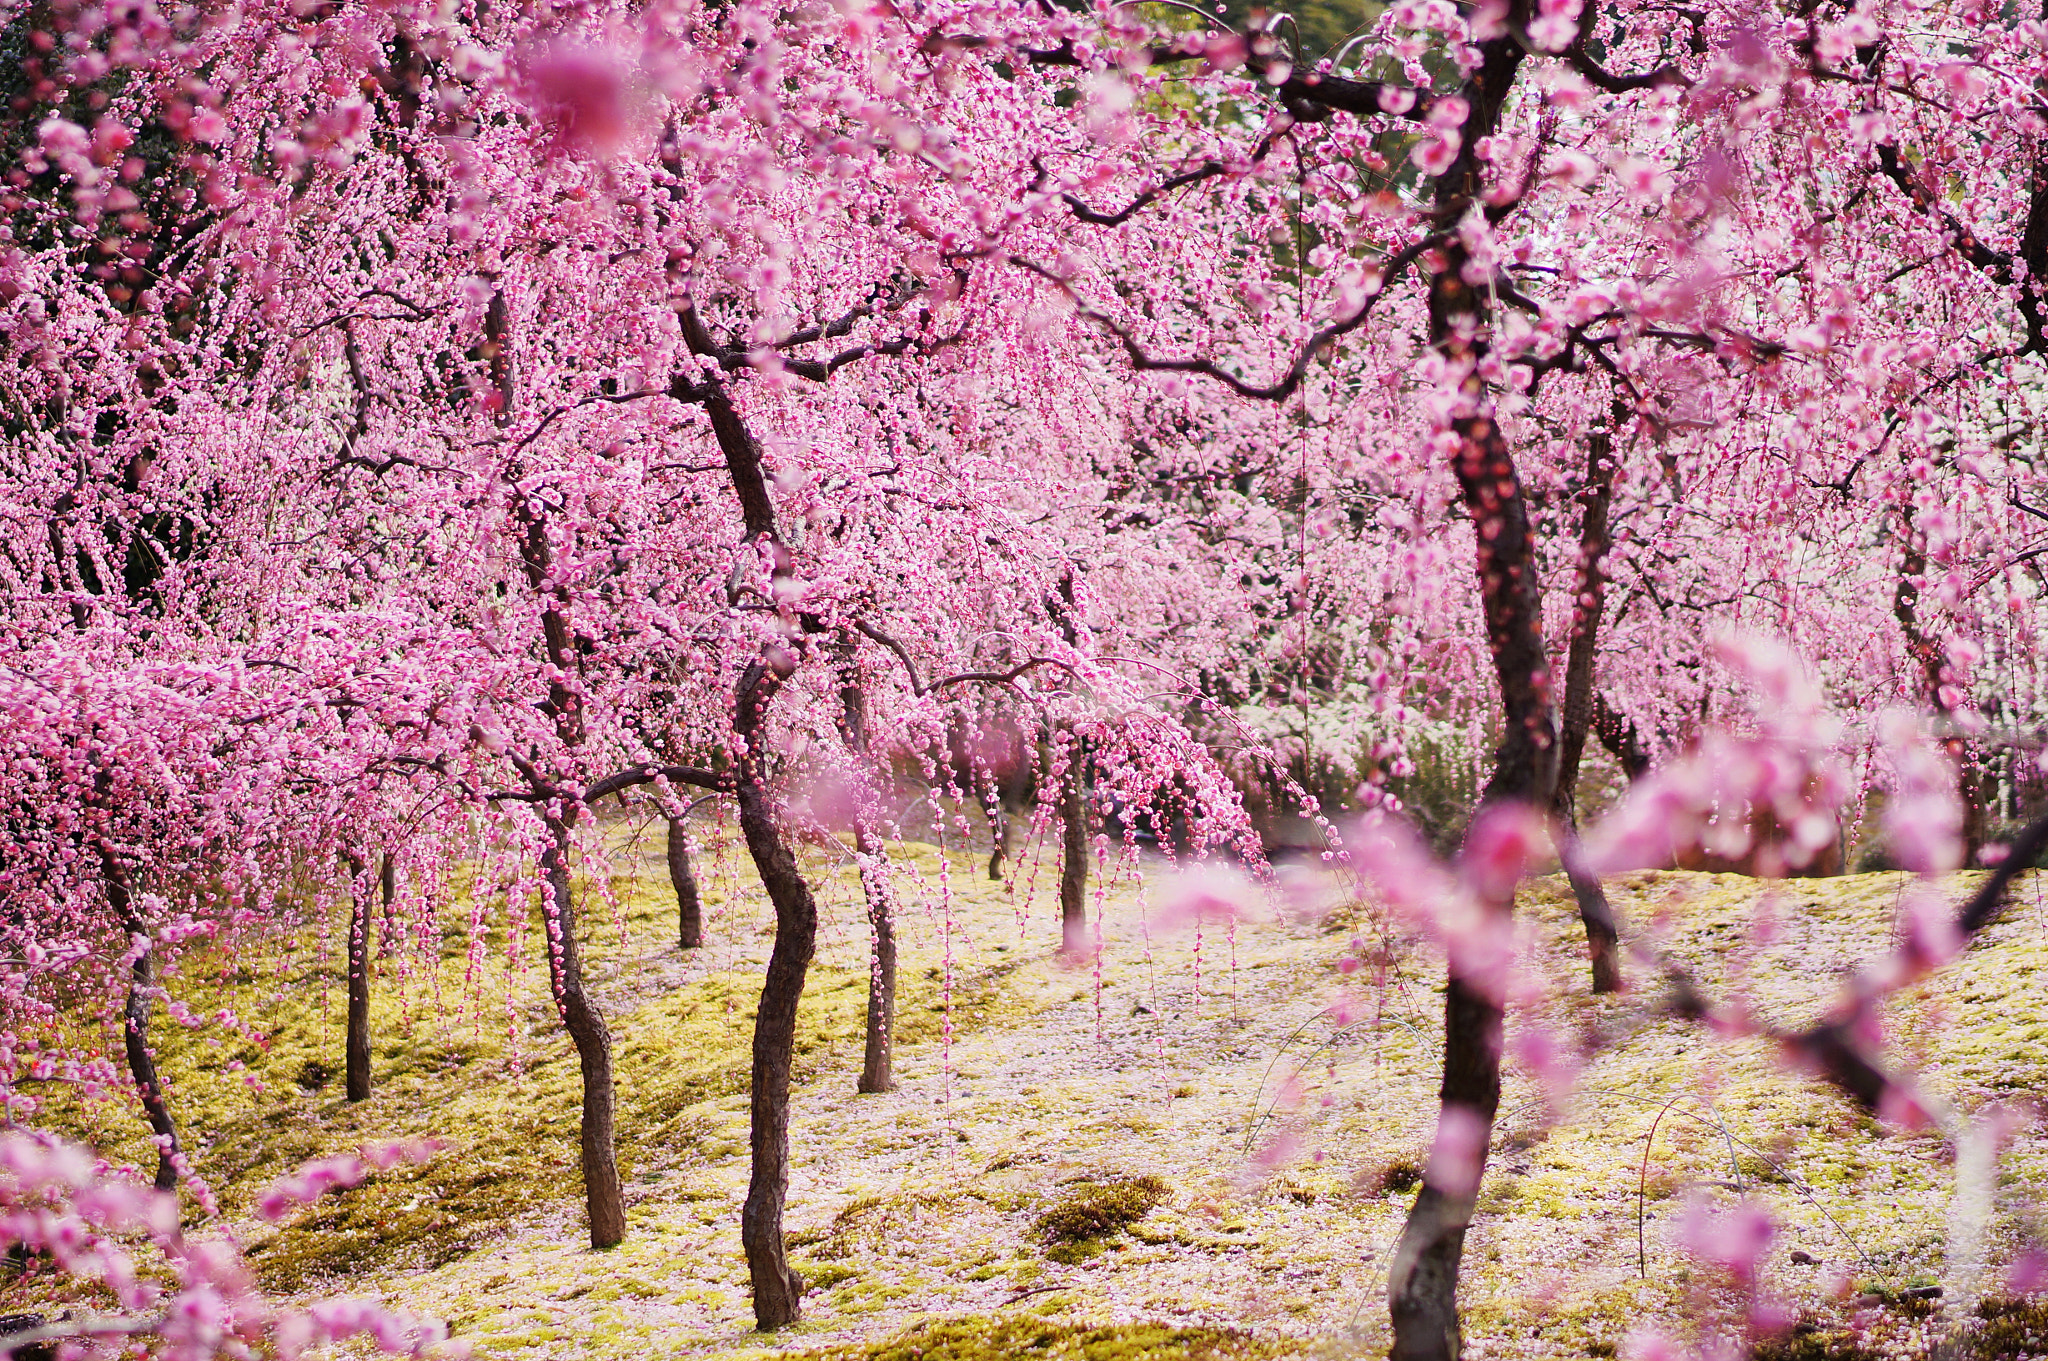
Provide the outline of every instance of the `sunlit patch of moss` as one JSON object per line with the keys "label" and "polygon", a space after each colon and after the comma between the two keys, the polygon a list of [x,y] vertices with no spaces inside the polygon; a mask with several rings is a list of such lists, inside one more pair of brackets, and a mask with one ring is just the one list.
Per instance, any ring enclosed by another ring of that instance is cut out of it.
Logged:
{"label": "sunlit patch of moss", "polygon": [[[581,1200],[577,1147],[580,1088],[576,1058],[553,1013],[536,925],[530,915],[520,924],[523,973],[508,974],[503,920],[487,931],[482,965],[472,968],[466,930],[444,931],[439,961],[380,960],[372,1001],[375,1096],[365,1104],[344,1102],[340,1074],[342,994],[332,954],[303,948],[283,959],[187,957],[171,982],[172,993],[196,1015],[234,1006],[254,1040],[209,1025],[186,1030],[159,1016],[156,1045],[185,1149],[229,1216],[244,1217],[271,1182],[300,1163],[376,1140],[427,1137],[442,1145],[431,1162],[374,1176],[299,1212],[274,1231],[255,1231],[249,1257],[266,1289],[294,1290],[388,1268],[437,1268],[502,1237],[538,1212]],[[636,1195],[663,1195],[663,1170],[745,1155],[744,1110],[719,1107],[748,1090],[748,1037],[761,986],[758,972],[745,966],[655,990],[632,967],[650,946],[664,946],[672,907],[646,880],[615,875],[623,938],[594,902],[586,908],[587,965],[614,1032],[620,1168]],[[827,1063],[858,1060],[866,1008],[865,970],[814,965],[799,1014],[794,1079],[809,1082]],[[147,1168],[152,1162],[140,1116],[119,1099],[83,1103],[69,1087],[47,1083],[41,1122],[90,1143],[112,1159]],[[900,1002],[899,1046],[936,1038],[943,1018],[939,981],[906,970]],[[955,976],[952,1017],[956,1036],[983,1024],[999,1007],[1007,967]]]}
{"label": "sunlit patch of moss", "polygon": [[1166,1199],[1170,1190],[1160,1178],[1149,1174],[1141,1176],[1078,1181],[1065,1186],[1059,1196],[1034,1219],[1032,1229],[1037,1238],[1051,1245],[1079,1244],[1116,1234],[1147,1215]]}
{"label": "sunlit patch of moss", "polygon": [[828,1348],[800,1354],[807,1361],[1001,1361],[1025,1356],[1043,1361],[1252,1361],[1284,1354],[1289,1349],[1232,1329],[1182,1328],[1146,1323],[1093,1327],[1033,1317],[990,1318],[971,1317],[921,1323],[884,1341],[862,1346]]}

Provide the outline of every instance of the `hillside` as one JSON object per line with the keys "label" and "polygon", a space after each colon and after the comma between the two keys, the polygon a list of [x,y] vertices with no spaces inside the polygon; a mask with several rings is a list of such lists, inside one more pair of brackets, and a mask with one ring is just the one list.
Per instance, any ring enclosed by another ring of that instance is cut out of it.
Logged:
{"label": "hillside", "polygon": [[[605,1255],[584,1248],[575,1160],[575,1064],[548,1005],[532,941],[509,976],[496,939],[466,986],[465,939],[451,932],[438,971],[391,960],[378,984],[377,1096],[352,1109],[339,1082],[341,993],[331,946],[233,967],[276,983],[243,1042],[209,1025],[163,1038],[174,1098],[189,1141],[266,1286],[286,1291],[367,1293],[448,1319],[481,1357],[742,1357],[833,1349],[834,1356],[1370,1354],[1385,1335],[1379,1280],[1433,1127],[1439,964],[1413,942],[1397,942],[1387,979],[1356,991],[1350,1024],[1330,1015],[1338,958],[1369,917],[1324,884],[1293,885],[1291,914],[1226,932],[1146,938],[1143,891],[1123,883],[1110,897],[1100,969],[1059,964],[1048,865],[1012,894],[967,864],[909,848],[899,1092],[855,1096],[867,945],[850,873],[825,866],[827,927],[806,1003],[795,1106],[790,1226],[811,1292],[802,1326],[771,1339],[752,1332],[736,1219],[745,1184],[747,1026],[768,941],[749,871],[729,847],[708,858],[709,946],[686,957],[671,944],[672,912],[655,847],[624,842],[615,862],[619,920],[592,908],[598,986],[619,1048],[621,1164],[632,1197],[628,1241]],[[1522,1074],[1511,1075],[1468,1257],[1466,1312],[1472,1356],[1610,1356],[1636,1323],[1698,1309],[1697,1283],[1666,1228],[1691,1194],[1757,1196],[1780,1220],[1769,1284],[1791,1314],[1817,1327],[1793,1355],[1846,1355],[1855,1295],[1946,1283],[1953,1152],[1940,1134],[1891,1134],[1749,1044],[1725,1045],[1657,1013],[1653,995],[1586,996],[1575,919],[1562,883],[1542,880],[1523,894],[1526,948],[1559,992],[1540,1012],[1594,1052],[1572,1108],[1551,1118]],[[1616,907],[1711,981],[1787,1023],[1813,1015],[1848,968],[1885,948],[1905,875],[1865,875],[1768,887],[1745,878],[1668,872],[1616,883]],[[2028,875],[2008,916],[1947,973],[1901,997],[1887,1021],[1959,1110],[2033,1101],[2048,1077],[2042,876]],[[247,1215],[253,1194],[301,1159],[396,1135],[430,1135],[445,1145],[432,1161],[328,1198],[272,1231]],[[1994,1260],[2003,1261],[2048,1183],[2048,1127],[2032,1114],[2013,1138],[1993,1214]],[[52,1086],[45,1118],[124,1157],[139,1153],[132,1113],[113,1104],[79,1107]],[[1910,1356],[1931,1326],[1911,1308],[1873,1307],[1861,1320]],[[195,965],[170,983],[196,1014],[218,1003]],[[1759,894],[1772,894],[1775,939],[1758,942],[1746,927]]]}

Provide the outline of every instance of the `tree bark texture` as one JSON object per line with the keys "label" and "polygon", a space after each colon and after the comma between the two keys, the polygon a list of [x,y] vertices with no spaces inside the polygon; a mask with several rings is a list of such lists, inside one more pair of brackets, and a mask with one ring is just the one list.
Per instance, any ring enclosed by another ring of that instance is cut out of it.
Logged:
{"label": "tree bark texture", "polygon": [[897,1009],[898,951],[893,922],[895,907],[884,846],[863,817],[855,824],[856,847],[873,940],[863,1066],[857,1089],[860,1093],[884,1093],[896,1089],[893,1073],[893,1024]]}
{"label": "tree bark texture", "polygon": [[1593,697],[1593,732],[1601,744],[1620,765],[1626,778],[1633,783],[1649,771],[1653,763],[1635,722],[1614,708],[1603,693],[1596,692]]}
{"label": "tree bark texture", "polygon": [[698,949],[703,944],[703,924],[699,887],[688,845],[686,818],[670,815],[666,820],[666,864],[677,902],[679,948]]}
{"label": "tree bark texture", "polygon": [[1581,530],[1558,748],[1558,770],[1552,812],[1558,828],[1561,857],[1587,935],[1592,991],[1596,994],[1619,992],[1621,981],[1616,919],[1598,877],[1588,872],[1577,852],[1576,787],[1581,759],[1593,720],[1598,633],[1604,604],[1605,560],[1612,543],[1609,522],[1614,472],[1612,449],[1614,433],[1625,417],[1626,409],[1618,402],[1612,407],[1608,426],[1592,431],[1588,441],[1585,486],[1580,495]]}
{"label": "tree bark texture", "polygon": [[[1503,740],[1481,804],[1513,802],[1547,810],[1555,793],[1556,737],[1531,528],[1515,465],[1477,369],[1485,354],[1486,296],[1462,278],[1470,256],[1461,238],[1452,233],[1430,281],[1431,340],[1460,384],[1462,400],[1450,426],[1458,441],[1453,467],[1475,534],[1482,612],[1503,704]],[[1472,1217],[1500,1092],[1502,1011],[1496,987],[1452,973],[1446,990],[1444,1070],[1440,1094],[1439,1132],[1464,1123],[1481,1132],[1473,1166],[1450,1168],[1433,1158],[1389,1264],[1388,1297],[1394,1336],[1390,1361],[1453,1361],[1462,1350],[1456,1291],[1465,1236]],[[1473,149],[1495,134],[1524,54],[1513,30],[1527,21],[1528,5],[1517,0],[1509,17],[1509,33],[1481,44],[1481,64],[1464,91],[1470,102],[1459,153],[1435,188],[1437,226],[1451,229],[1480,198],[1484,170]],[[1489,905],[1506,931],[1513,898]]]}
{"label": "tree bark texture", "polygon": [[371,937],[373,932],[375,899],[362,862],[353,856],[347,858],[352,899],[351,920],[347,946],[348,966],[348,1002],[345,1041],[345,1095],[350,1103],[368,1100],[372,1093],[371,1051],[369,1013],[372,961]]}
{"label": "tree bark texture", "polygon": [[1070,753],[1062,789],[1063,845],[1060,884],[1063,953],[1076,959],[1088,953],[1086,901],[1091,849],[1087,823],[1087,759],[1082,745],[1077,738]]}
{"label": "tree bark texture", "polygon": [[893,1024],[897,1010],[897,945],[894,932],[895,905],[885,844],[875,830],[871,816],[873,765],[866,692],[849,662],[841,670],[839,730],[843,741],[858,767],[853,826],[861,881],[873,940],[865,1031],[864,1060],[856,1090],[867,1095],[893,1091]]}
{"label": "tree bark texture", "polygon": [[160,1157],[153,1183],[156,1190],[169,1191],[177,1187],[180,1149],[176,1130],[149,1042],[149,1025],[157,986],[153,942],[145,922],[135,908],[130,883],[122,866],[112,852],[102,848],[100,852],[105,888],[116,919],[132,940],[139,936],[145,944],[131,966],[131,976],[123,1013],[124,1049],[128,1066]]}
{"label": "tree bark texture", "polygon": [[1920,669],[1928,705],[1951,727],[1942,740],[1956,768],[1957,791],[1962,813],[1961,835],[1964,867],[1974,866],[1984,838],[1983,782],[1976,754],[1954,721],[1961,704],[1966,702],[1938,640],[1928,634],[1919,617],[1920,581],[1926,572],[1926,560],[1909,505],[1902,513],[1905,544],[1892,610],[1903,632],[1910,655]]}
{"label": "tree bark texture", "polygon": [[550,838],[541,859],[550,899],[549,962],[559,1014],[577,1050],[583,1086],[580,1133],[580,1149],[592,1248],[607,1249],[621,1242],[625,1231],[623,1192],[615,1155],[615,1089],[610,1034],[605,1020],[586,991],[582,973],[569,865],[570,823],[560,820],[550,825]]}
{"label": "tree bark texture", "polygon": [[382,923],[380,935],[379,955],[386,956],[396,952],[402,932],[396,915],[397,881],[397,865],[392,855],[387,851],[381,858],[379,879],[382,904]]}
{"label": "tree bark texture", "polygon": [[750,1271],[757,1325],[766,1332],[799,1319],[804,1282],[788,1263],[783,1228],[789,1164],[788,1135],[789,1095],[798,1007],[815,947],[818,909],[778,819],[768,788],[761,749],[766,708],[795,663],[764,657],[749,664],[738,683],[735,728],[737,738],[736,787],[742,832],[775,912],[776,930],[754,1030],[750,1114],[751,1177],[741,1219],[742,1241]]}

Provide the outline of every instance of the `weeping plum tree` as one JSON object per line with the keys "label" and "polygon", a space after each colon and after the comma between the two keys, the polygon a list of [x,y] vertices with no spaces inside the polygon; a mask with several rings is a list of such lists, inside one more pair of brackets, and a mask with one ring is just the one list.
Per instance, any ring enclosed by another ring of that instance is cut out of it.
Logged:
{"label": "weeping plum tree", "polygon": [[[560,1016],[577,1046],[591,1242],[624,1232],[605,1018],[583,977],[577,863],[602,857],[591,806],[629,787],[683,784],[732,796],[777,918],[754,1041],[752,1176],[743,1219],[757,1314],[766,1328],[797,1317],[801,1286],[784,1249],[789,1071],[818,906],[791,847],[804,752],[837,737],[859,790],[886,789],[891,759],[947,740],[938,697],[955,687],[1002,687],[1071,746],[1063,786],[1068,870],[1084,872],[1093,781],[1125,805],[1183,778],[1207,809],[1235,805],[1175,718],[1079,618],[1078,580],[1116,581],[1092,622],[1127,637],[1123,615],[1155,614],[1158,643],[1213,676],[1230,668],[1197,652],[1263,626],[1281,662],[1240,696],[1290,704],[1328,667],[1287,627],[1329,578],[1307,545],[1344,532],[1372,565],[1374,601],[1427,614],[1355,677],[1374,699],[1399,698],[1397,674],[1437,666],[1432,681],[1493,712],[1485,828],[1510,805],[1568,809],[1586,726],[1625,754],[1630,731],[1695,733],[1718,681],[1697,621],[1776,582],[1786,632],[1873,637],[1871,600],[1904,599],[1816,578],[1846,560],[1757,526],[1789,521],[1823,545],[1913,509],[1911,666],[1834,646],[1828,681],[1849,705],[1882,704],[1904,690],[1956,715],[1971,638],[2029,559],[2024,501],[2040,473],[2005,460],[1969,374],[1989,359],[2031,361],[2041,349],[2033,143],[2024,119],[1992,120],[1987,149],[1956,136],[1952,109],[1990,110],[2040,76],[2038,48],[2016,22],[1869,11],[1745,13],[1616,0],[1393,7],[1332,66],[1288,59],[1274,25],[1157,33],[1135,6],[1097,16],[1008,2],[844,13],[842,23],[772,6],[495,7],[459,16],[422,4],[181,11],[174,34],[126,11],[80,44],[50,36],[8,123],[9,622],[50,654],[10,659],[10,928],[98,940],[130,925],[128,871],[154,842],[148,796],[102,795],[98,768],[125,771],[49,690],[132,707],[146,729],[205,731],[179,707],[195,693],[261,697],[238,738],[246,779],[195,735],[160,766],[197,804],[169,806],[219,844],[259,828],[264,847],[352,847],[324,799],[372,773],[489,819],[525,849]],[[1501,1081],[1498,960],[1453,952],[1439,1136],[1467,1154],[1431,1165],[1389,1272],[1396,1356],[1455,1356],[1454,1291]],[[1181,540],[1226,623],[1170,639],[1175,594],[1071,547],[1077,445],[1183,450],[1194,486],[1246,513],[1263,554],[1238,559],[1229,533]],[[855,794],[876,965],[868,1024],[875,1085],[887,1078],[890,908],[867,792]],[[1540,581],[1573,556],[1554,492],[1585,468],[1573,590],[1561,611]],[[169,571],[181,516],[236,552]],[[1480,934],[1500,934],[1513,906],[1511,876],[1481,876]],[[1973,185],[1982,226],[1962,222],[1933,185]],[[1964,325],[1990,349],[1927,344],[1917,327]],[[103,588],[122,568],[164,568],[131,600]],[[1797,850],[1826,835],[1781,789]],[[138,996],[159,928],[123,978],[101,981]],[[1598,514],[1649,527],[1598,549]],[[1630,575],[1608,618],[1602,563]],[[724,748],[715,772],[663,754]],[[1069,948],[1085,883],[1061,893]],[[138,882],[146,894],[177,893],[167,865]]]}
{"label": "weeping plum tree", "polygon": [[[1896,60],[1905,78],[1981,102],[1991,85],[1865,10],[1756,29],[1733,15],[1638,6],[1511,3],[1465,9],[1420,3],[1395,6],[1335,66],[1294,64],[1276,27],[1152,33],[1128,10],[1081,44],[1078,22],[1013,44],[1042,67],[1084,67],[1093,101],[1088,143],[1047,150],[1032,185],[1045,212],[1099,229],[1095,252],[1026,260],[1182,411],[1213,405],[1189,386],[1215,385],[1223,401],[1298,403],[1300,427],[1339,421],[1377,451],[1376,491],[1427,505],[1442,478],[1466,527],[1500,744],[1481,803],[1553,807],[1559,797],[1554,675],[1563,672],[1574,758],[1597,709],[1596,633],[1609,487],[1623,485],[1660,532],[1628,557],[1645,597],[1661,605],[1676,541],[1706,538],[1695,479],[1715,467],[1741,468],[1741,491],[1804,522],[1821,508],[1807,463],[1835,429],[1888,429],[1877,393],[1948,388],[1939,357],[1900,341],[1849,348],[1849,337],[1920,316],[1858,239],[1927,239],[1931,261],[1949,259],[1924,219],[1946,226],[1964,260],[1989,277],[2019,279],[2020,253],[1980,245],[1885,148],[1881,117],[1828,118],[1887,86],[1875,68]],[[1453,1174],[1427,1174],[1389,1272],[1396,1357],[1455,1357],[1457,1267],[1486,1147]],[[1501,1010],[1493,980],[1461,976],[1455,955],[1446,1003],[1442,1133],[1489,1129],[1499,1100]],[[1562,482],[1558,465],[1577,444],[1590,459],[1567,656],[1554,664],[1544,641],[1543,546],[1529,486]],[[1818,134],[1865,176],[1881,169],[1906,191],[1910,211],[1864,187],[1806,208],[1794,143]],[[1700,569],[1740,593],[1790,553],[1743,536],[1758,508],[1737,503]],[[1809,601],[1788,599],[1775,622],[1822,634],[1870,608],[1838,575]],[[1835,282],[1796,303],[1731,281],[1776,278],[1799,253]],[[1835,675],[1882,698],[1897,686],[1835,642]],[[1589,901],[1586,922],[1600,986],[1611,984],[1612,922]],[[1790,856],[1810,858],[1833,824],[1794,805]],[[1715,236],[1716,224],[1768,210],[1784,213],[1784,231]],[[1677,641],[1667,628],[1645,660],[1685,647],[1704,659],[1703,629]],[[1927,500],[1927,463],[1887,494]],[[1788,477],[1769,422],[1796,430]],[[1616,447],[1621,421],[1637,420],[1656,438]],[[1271,255],[1217,250],[1216,240],[1273,242]],[[1511,882],[1479,905],[1504,920]],[[1869,236],[1821,228],[1853,212]],[[2002,188],[2032,183],[2008,160]],[[1171,77],[1173,101],[1139,97]],[[1926,139],[1930,102],[1910,105]],[[1235,221],[1222,238],[1192,222]]]}

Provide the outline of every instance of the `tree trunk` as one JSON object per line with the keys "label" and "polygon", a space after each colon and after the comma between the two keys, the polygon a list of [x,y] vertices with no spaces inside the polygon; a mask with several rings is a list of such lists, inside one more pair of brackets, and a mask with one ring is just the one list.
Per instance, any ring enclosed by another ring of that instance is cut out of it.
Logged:
{"label": "tree trunk", "polygon": [[698,884],[688,847],[686,819],[678,816],[667,817],[666,859],[668,871],[677,900],[678,916],[678,942],[681,949],[695,949],[703,944],[702,914]]}
{"label": "tree trunk", "polygon": [[802,1279],[788,1264],[782,1224],[787,1191],[789,1093],[798,1007],[815,947],[817,914],[815,902],[780,826],[766,784],[760,749],[765,709],[794,665],[793,659],[771,664],[765,657],[750,664],[737,686],[735,772],[741,829],[776,914],[776,933],[755,1023],[750,1114],[751,1179],[742,1212],[742,1240],[749,1266],[757,1324],[763,1332],[794,1323],[801,1315]]}
{"label": "tree trunk", "polygon": [[1581,535],[1573,601],[1572,630],[1568,645],[1555,794],[1552,803],[1561,860],[1579,908],[1588,943],[1592,992],[1598,994],[1618,992],[1621,985],[1617,929],[1614,913],[1598,878],[1586,870],[1577,852],[1576,786],[1581,758],[1593,719],[1598,632],[1604,603],[1605,559],[1611,547],[1609,523],[1614,471],[1612,452],[1614,431],[1626,417],[1626,409],[1618,400],[1612,407],[1608,426],[1591,432],[1588,442],[1585,490],[1581,493]]}
{"label": "tree trunk", "polygon": [[1649,771],[1652,761],[1635,722],[1612,707],[1604,694],[1596,692],[1593,697],[1593,730],[1603,746],[1621,766],[1628,781],[1633,783]]}
{"label": "tree trunk", "polygon": [[380,934],[379,952],[380,956],[388,956],[396,951],[402,933],[396,915],[396,864],[391,854],[387,851],[381,858],[379,879],[382,904],[382,922]]}
{"label": "tree trunk", "polygon": [[1943,737],[1943,745],[1955,764],[1957,791],[1962,817],[1960,832],[1963,867],[1975,866],[1984,837],[1983,783],[1978,760],[1961,728],[1955,722],[1958,710],[1968,702],[1938,640],[1926,632],[1918,615],[1919,581],[1926,571],[1926,559],[1913,522],[1911,505],[1901,510],[1905,545],[1892,609],[1905,637],[1909,653],[1920,668],[1928,704],[1951,728]]}
{"label": "tree trunk", "polygon": [[[345,1044],[345,1098],[351,1103],[369,1100],[372,1090],[369,1012],[372,959],[371,943],[375,900],[362,861],[350,855],[345,862],[349,871],[352,900],[351,922],[347,948],[348,964],[348,1005]],[[390,862],[387,856],[383,865],[388,872]]]}
{"label": "tree trunk", "polygon": [[863,1068],[856,1090],[867,1095],[893,1091],[893,1030],[897,993],[897,946],[894,933],[894,902],[885,845],[875,831],[870,817],[872,762],[867,696],[850,654],[841,664],[839,729],[844,743],[857,764],[853,827],[861,881],[873,937]]}
{"label": "tree trunk", "polygon": [[1087,824],[1086,789],[1086,755],[1077,737],[1073,743],[1062,791],[1063,850],[1060,883],[1063,953],[1076,959],[1088,953],[1086,933],[1086,900],[1091,850]]}
{"label": "tree trunk", "polygon": [[1001,882],[1004,878],[1004,868],[1011,855],[1013,821],[998,792],[997,797],[989,803],[988,809],[991,837],[991,851],[987,866],[987,877],[992,882]]}
{"label": "tree trunk", "polygon": [[179,1141],[149,1042],[149,1024],[156,988],[153,939],[135,908],[127,875],[111,851],[100,849],[106,893],[117,920],[133,941],[139,936],[145,945],[131,966],[131,977],[124,1008],[124,1049],[129,1069],[160,1155],[153,1185],[159,1191],[174,1190],[178,1182]]}
{"label": "tree trunk", "polygon": [[625,1230],[625,1204],[615,1156],[615,1095],[610,1036],[605,1021],[584,988],[569,867],[570,822],[551,822],[549,841],[541,856],[550,902],[548,926],[549,961],[559,1014],[577,1050],[583,1086],[580,1147],[592,1248],[607,1249],[622,1241]]}
{"label": "tree trunk", "polygon": [[[1449,424],[1458,441],[1453,465],[1474,533],[1482,612],[1503,702],[1503,739],[1482,804],[1513,802],[1547,810],[1556,788],[1556,735],[1530,525],[1516,469],[1478,369],[1485,355],[1486,297],[1463,279],[1471,256],[1455,233],[1442,248],[1443,263],[1430,277],[1431,341],[1459,385],[1459,401]],[[1433,1157],[1389,1265],[1388,1298],[1394,1336],[1390,1361],[1454,1361],[1461,1351],[1457,1288],[1464,1238],[1472,1217],[1500,1092],[1503,980],[1465,978],[1453,972],[1448,980],[1438,1138],[1463,1126],[1478,1132],[1470,1163]],[[1466,88],[1470,106],[1458,155],[1436,185],[1436,219],[1449,228],[1479,199],[1485,176],[1474,149],[1495,135],[1524,52],[1511,32],[1481,43],[1481,64]],[[1508,931],[1513,892],[1490,905],[1496,930]]]}
{"label": "tree trunk", "polygon": [[893,1022],[896,1011],[897,983],[897,944],[893,928],[894,905],[885,848],[861,816],[855,824],[856,847],[873,940],[863,1068],[856,1090],[870,1095],[895,1090],[893,1074]]}

